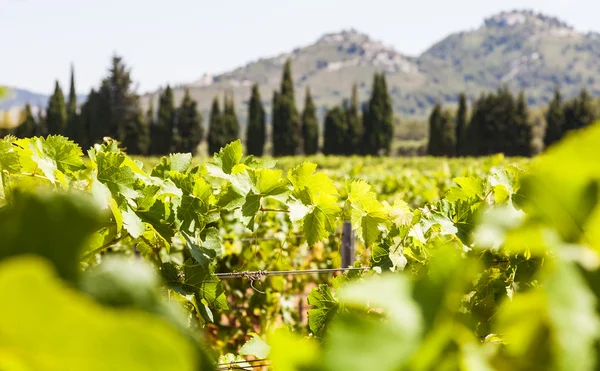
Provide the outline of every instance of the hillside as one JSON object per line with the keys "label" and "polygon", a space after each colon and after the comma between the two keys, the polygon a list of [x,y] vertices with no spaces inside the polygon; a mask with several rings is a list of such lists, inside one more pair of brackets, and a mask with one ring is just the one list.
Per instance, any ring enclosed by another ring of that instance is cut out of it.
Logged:
{"label": "hillside", "polygon": [[0,100],[0,111],[4,111],[9,110],[13,108],[25,106],[24,105],[29,102],[33,107],[44,107],[47,105],[49,96],[47,95],[31,92],[27,90],[10,87],[9,86],[7,96]]}
{"label": "hillside", "polygon": [[[434,45],[418,57],[407,56],[355,30],[347,30],[325,35],[314,43],[274,57],[260,59],[227,73],[214,76],[207,75],[187,85],[206,114],[213,96],[228,91],[235,93],[238,112],[244,117],[251,84],[256,81],[260,84],[263,100],[269,111],[273,89],[278,87],[283,62],[288,58],[292,58],[297,102],[302,107],[305,87],[310,86],[322,115],[327,106],[340,103],[349,93],[352,83],[357,82],[361,101],[368,99],[373,71],[381,70],[386,72],[396,112],[405,117],[424,117],[437,99],[449,104],[454,104],[460,91],[467,91],[470,98],[475,98],[482,92],[495,89],[506,83],[514,90],[525,89],[532,105],[548,103],[555,85],[559,85],[566,96],[575,96],[583,86],[596,96],[600,96],[600,35],[594,33],[584,34],[558,19],[529,11],[512,11],[498,14],[486,19],[479,28],[450,35]],[[181,87],[175,91],[178,99],[183,91]]]}
{"label": "hillside", "polygon": [[[594,33],[584,34],[558,19],[527,11],[509,11],[489,17],[478,28],[449,35],[418,56],[411,57],[383,44],[356,30],[348,30],[324,35],[314,43],[272,57],[256,60],[234,70],[220,75],[204,75],[187,85],[206,117],[213,97],[227,91],[233,93],[242,125],[245,124],[246,106],[252,83],[256,82],[261,85],[261,93],[268,113],[271,107],[272,91],[278,87],[283,63],[288,58],[292,59],[298,107],[302,109],[305,87],[310,86],[320,114],[329,106],[339,103],[349,95],[352,84],[358,83],[360,100],[368,100],[372,76],[375,71],[385,71],[396,113],[405,118],[420,118],[426,116],[436,99],[448,104],[455,104],[459,91],[466,91],[471,98],[476,98],[481,92],[495,89],[506,83],[514,90],[525,89],[532,105],[548,103],[555,85],[559,85],[565,96],[574,96],[584,86],[595,96],[600,96],[600,35]],[[45,101],[46,97],[34,94],[28,97],[24,91],[16,90],[13,98],[0,104],[0,108],[23,104],[28,100],[33,100],[35,105]],[[157,100],[158,92],[144,94],[142,103],[146,108],[150,99]],[[175,99],[180,100],[183,95],[183,85],[175,88]]]}

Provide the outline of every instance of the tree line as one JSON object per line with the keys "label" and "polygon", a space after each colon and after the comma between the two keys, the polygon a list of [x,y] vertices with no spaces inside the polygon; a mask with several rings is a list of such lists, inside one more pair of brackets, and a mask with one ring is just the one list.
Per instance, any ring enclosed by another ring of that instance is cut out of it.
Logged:
{"label": "tree line", "polygon": [[[221,104],[219,97],[213,99],[206,134],[203,125],[203,118],[197,107],[197,103],[186,89],[179,106],[175,105],[173,89],[168,86],[160,92],[157,110],[151,101],[145,113],[140,107],[140,98],[134,89],[130,71],[119,56],[114,56],[107,75],[101,82],[99,87],[91,90],[83,105],[78,105],[75,87],[75,74],[72,66],[69,95],[66,99],[58,81],[45,110],[40,109],[36,118],[29,103],[24,109],[17,127],[0,133],[0,137],[10,133],[18,137],[42,136],[49,134],[65,135],[86,148],[108,137],[118,140],[130,154],[143,155],[162,155],[174,152],[187,152],[196,153],[201,142],[206,140],[209,153],[218,152],[220,148],[240,137],[240,127],[236,112],[233,94],[226,93]],[[343,155],[362,154],[389,154],[393,135],[393,110],[384,74],[375,74],[370,101],[362,103],[360,113],[356,84],[353,88],[351,98],[344,100],[342,104],[327,110],[321,147],[317,111],[309,88],[306,89],[305,102],[302,113],[297,109],[290,60],[284,66],[280,88],[273,93],[271,119],[271,147],[273,156],[312,155],[318,153]],[[248,122],[246,126],[246,145],[248,154],[263,157],[267,140],[267,116],[258,84],[252,86],[248,109]]]}
{"label": "tree line", "polygon": [[[483,156],[498,153],[503,153],[508,156],[533,156],[538,150],[534,145],[535,127],[523,90],[515,97],[505,85],[493,93],[483,94],[473,103],[470,114],[465,93],[460,93],[456,111],[444,109],[439,102],[434,105],[429,117],[429,136],[427,146],[427,154],[434,156]],[[590,125],[599,117],[591,97],[585,89],[576,97],[565,102],[557,87],[553,98],[544,114],[545,122],[541,135],[545,148],[558,141],[570,131]]]}

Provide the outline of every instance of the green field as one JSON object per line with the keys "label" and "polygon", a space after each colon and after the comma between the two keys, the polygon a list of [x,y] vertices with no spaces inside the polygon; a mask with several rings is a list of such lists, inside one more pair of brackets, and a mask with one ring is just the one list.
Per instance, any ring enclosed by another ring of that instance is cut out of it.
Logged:
{"label": "green field", "polygon": [[[113,141],[94,147],[86,158],[79,147],[61,136],[21,139],[10,137],[0,140],[0,288],[4,303],[0,308],[0,370],[370,370],[596,370],[600,324],[597,299],[600,294],[600,163],[589,159],[600,158],[600,124],[569,134],[563,141],[535,159],[506,158],[501,155],[482,158],[289,157],[280,159],[243,157],[241,143],[233,142],[210,159],[177,154],[161,158],[131,158]],[[340,268],[343,222],[352,224],[356,248],[354,270],[333,273],[319,270]]]}

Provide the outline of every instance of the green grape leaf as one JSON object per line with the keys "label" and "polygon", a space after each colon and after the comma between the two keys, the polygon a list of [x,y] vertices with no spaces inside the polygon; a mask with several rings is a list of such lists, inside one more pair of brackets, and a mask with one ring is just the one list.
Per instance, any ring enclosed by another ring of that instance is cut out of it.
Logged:
{"label": "green grape leaf", "polygon": [[501,184],[498,184],[493,187],[493,191],[495,204],[501,204],[506,202],[510,199],[511,195],[509,191],[505,186]]}
{"label": "green grape leaf", "polygon": [[315,200],[315,204],[310,212],[305,216],[303,225],[308,244],[311,246],[323,240],[335,231],[336,223],[341,210],[337,204],[337,198],[329,195],[318,195]]}
{"label": "green grape leaf", "polygon": [[261,196],[253,193],[249,193],[246,197],[243,205],[241,209],[241,220],[245,227],[253,231],[254,227],[255,217],[260,209],[261,205]]}
{"label": "green grape leaf", "polygon": [[97,172],[97,179],[109,188],[114,197],[121,195],[127,198],[135,199],[139,196],[138,192],[134,189],[135,181],[134,173],[130,167],[124,165],[126,158],[123,154],[111,152],[100,152],[96,154]]}
{"label": "green grape leaf", "polygon": [[504,302],[495,318],[495,333],[501,334],[510,360],[514,360],[513,369],[525,367],[535,364],[541,369],[568,370],[594,370],[597,359],[597,342],[600,337],[600,321],[596,310],[597,300],[574,265],[570,263],[556,261],[553,267],[546,266],[546,279],[543,286],[514,296],[513,300]]}
{"label": "green grape leaf", "polygon": [[13,141],[10,136],[4,138],[0,138],[0,172],[5,171],[11,173],[15,173],[21,171],[20,159],[19,155],[17,151],[17,147],[13,145]]}
{"label": "green grape leaf", "polygon": [[214,273],[212,267],[201,264],[194,264],[189,260],[185,262],[184,270],[185,278],[185,285],[193,287],[201,299],[205,300],[209,307],[216,309],[225,310],[229,309],[226,296],[220,280]]}
{"label": "green grape leaf", "polygon": [[367,183],[361,180],[354,180],[349,185],[348,199],[353,207],[351,211],[351,219],[354,229],[364,242],[366,247],[370,247],[377,241],[382,230],[388,227],[390,223],[389,214],[390,209],[388,205],[384,205],[378,201],[375,193]]}
{"label": "green grape leaf", "polygon": [[206,250],[213,251],[215,257],[219,258],[223,256],[224,252],[222,246],[222,241],[219,235],[219,231],[216,227],[211,227],[203,230],[201,234],[202,244],[202,248]]}
{"label": "green grape leaf", "polygon": [[[0,263],[0,289],[4,299],[11,304],[0,306],[0,368],[4,365],[4,360],[12,357],[27,369],[44,371],[77,370],[101,371],[110,370],[154,370],[191,371],[196,369],[196,357],[194,347],[172,327],[160,318],[139,311],[108,309],[97,304],[88,297],[78,293],[57,278],[46,260],[30,256],[11,259]],[[70,227],[72,233],[76,228]]]}
{"label": "green grape leaf", "polygon": [[151,176],[156,177],[163,179],[167,179],[169,171],[173,171],[181,173],[186,173],[190,170],[192,163],[192,155],[189,153],[178,153],[174,154],[170,154],[168,157],[166,156],[161,157],[159,164],[154,167],[151,173]]}
{"label": "green grape leaf", "polygon": [[255,357],[259,359],[265,359],[269,354],[271,348],[261,337],[256,334],[253,334],[251,339],[248,341],[240,348],[239,353],[241,355],[250,355]]}
{"label": "green grape leaf", "polygon": [[67,279],[74,280],[78,275],[79,271],[78,266],[79,260],[88,240],[94,232],[100,229],[102,218],[99,208],[87,195],[75,193],[64,194],[41,190],[35,193],[15,192],[11,203],[0,210],[0,259],[17,255],[34,254],[44,257],[52,262],[61,276]]}
{"label": "green grape leaf", "polygon": [[256,193],[266,196],[273,196],[282,194],[288,192],[288,181],[281,178],[282,170],[264,169],[259,170],[255,170],[249,171],[249,174],[255,189]]}
{"label": "green grape leaf", "polygon": [[55,135],[49,135],[46,139],[42,138],[37,138],[36,141],[37,146],[45,158],[49,160],[53,163],[55,168],[65,174],[71,174],[76,171],[80,170],[84,168],[83,153],[80,147],[72,141],[64,137]]}
{"label": "green grape leaf", "polygon": [[[381,276],[372,276],[362,281],[349,283],[337,292],[339,301],[344,307],[355,311],[340,313],[334,320],[327,333],[325,355],[325,364],[328,369],[340,369],[352,371],[368,370],[391,371],[401,369],[418,348],[421,341],[422,323],[420,309],[411,298],[412,289],[408,277],[394,274],[385,274]],[[375,308],[383,311],[384,319],[372,313],[365,313],[364,309]],[[370,345],[366,349],[365,344]]]}
{"label": "green grape leaf", "polygon": [[139,210],[135,212],[144,222],[148,224],[167,241],[170,242],[174,235],[176,228],[176,223],[171,203],[165,203],[158,199],[149,210]]}
{"label": "green grape leaf", "polygon": [[[291,169],[288,173],[288,178],[293,187],[293,195],[298,199],[305,200],[307,195],[311,199],[318,195],[338,195],[337,190],[332,181],[325,173],[315,173],[317,165],[309,162],[304,162]],[[306,191],[305,195],[301,196],[302,191]]]}
{"label": "green grape leaf", "polygon": [[288,203],[289,215],[291,221],[296,222],[305,218],[307,214],[311,212],[311,207],[307,206],[302,202],[297,200],[293,200]]}
{"label": "green grape leaf", "polygon": [[227,187],[225,191],[220,196],[218,200],[217,205],[224,210],[231,211],[242,206],[245,201],[245,197],[239,193],[232,187]]}
{"label": "green grape leaf", "polygon": [[126,206],[126,209],[121,211],[123,226],[127,231],[133,238],[137,238],[141,236],[145,231],[145,226],[141,218],[128,206]]}
{"label": "green grape leaf", "polygon": [[323,337],[326,329],[336,315],[338,311],[339,304],[332,294],[329,286],[322,284],[311,291],[307,299],[308,303],[312,308],[308,310],[308,321],[310,329],[317,338]]}
{"label": "green grape leaf", "polygon": [[223,178],[225,174],[230,176],[235,165],[239,164],[242,158],[242,145],[240,140],[236,140],[222,148],[219,153],[214,154],[213,160],[206,165],[208,173],[213,176]]}
{"label": "green grape leaf", "polygon": [[[596,123],[584,129],[571,132],[558,144],[549,148],[533,163],[529,172],[521,178],[520,189],[513,197],[516,205],[522,208],[529,218],[533,218],[556,230],[566,242],[575,243],[586,240],[589,226],[588,221],[593,213],[595,207],[600,207],[600,200],[598,180],[600,176],[600,161],[590,161],[600,157],[600,124]],[[600,252],[600,244],[594,244],[593,248]],[[591,226],[592,230],[597,227]]]}
{"label": "green grape leaf", "polygon": [[[269,358],[272,362],[273,369],[279,371],[317,370],[322,369],[316,366],[320,360],[319,347],[316,341],[310,338],[304,338],[285,329],[279,329],[269,335],[268,341],[272,348],[269,354]],[[289,351],[293,348],[293,352]]]}
{"label": "green grape leaf", "polygon": [[139,192],[139,196],[136,200],[137,210],[149,210],[153,206],[156,201],[159,192],[161,188],[159,185],[147,185],[142,181],[139,178],[136,182],[136,188]]}

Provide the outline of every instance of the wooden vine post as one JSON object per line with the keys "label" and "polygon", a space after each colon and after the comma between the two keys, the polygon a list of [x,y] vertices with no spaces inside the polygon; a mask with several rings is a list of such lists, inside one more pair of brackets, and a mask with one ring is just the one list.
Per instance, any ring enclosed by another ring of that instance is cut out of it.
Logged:
{"label": "wooden vine post", "polygon": [[345,221],[343,225],[342,236],[341,254],[342,260],[341,268],[345,268],[352,267],[355,261],[355,237],[353,229],[350,221]]}

